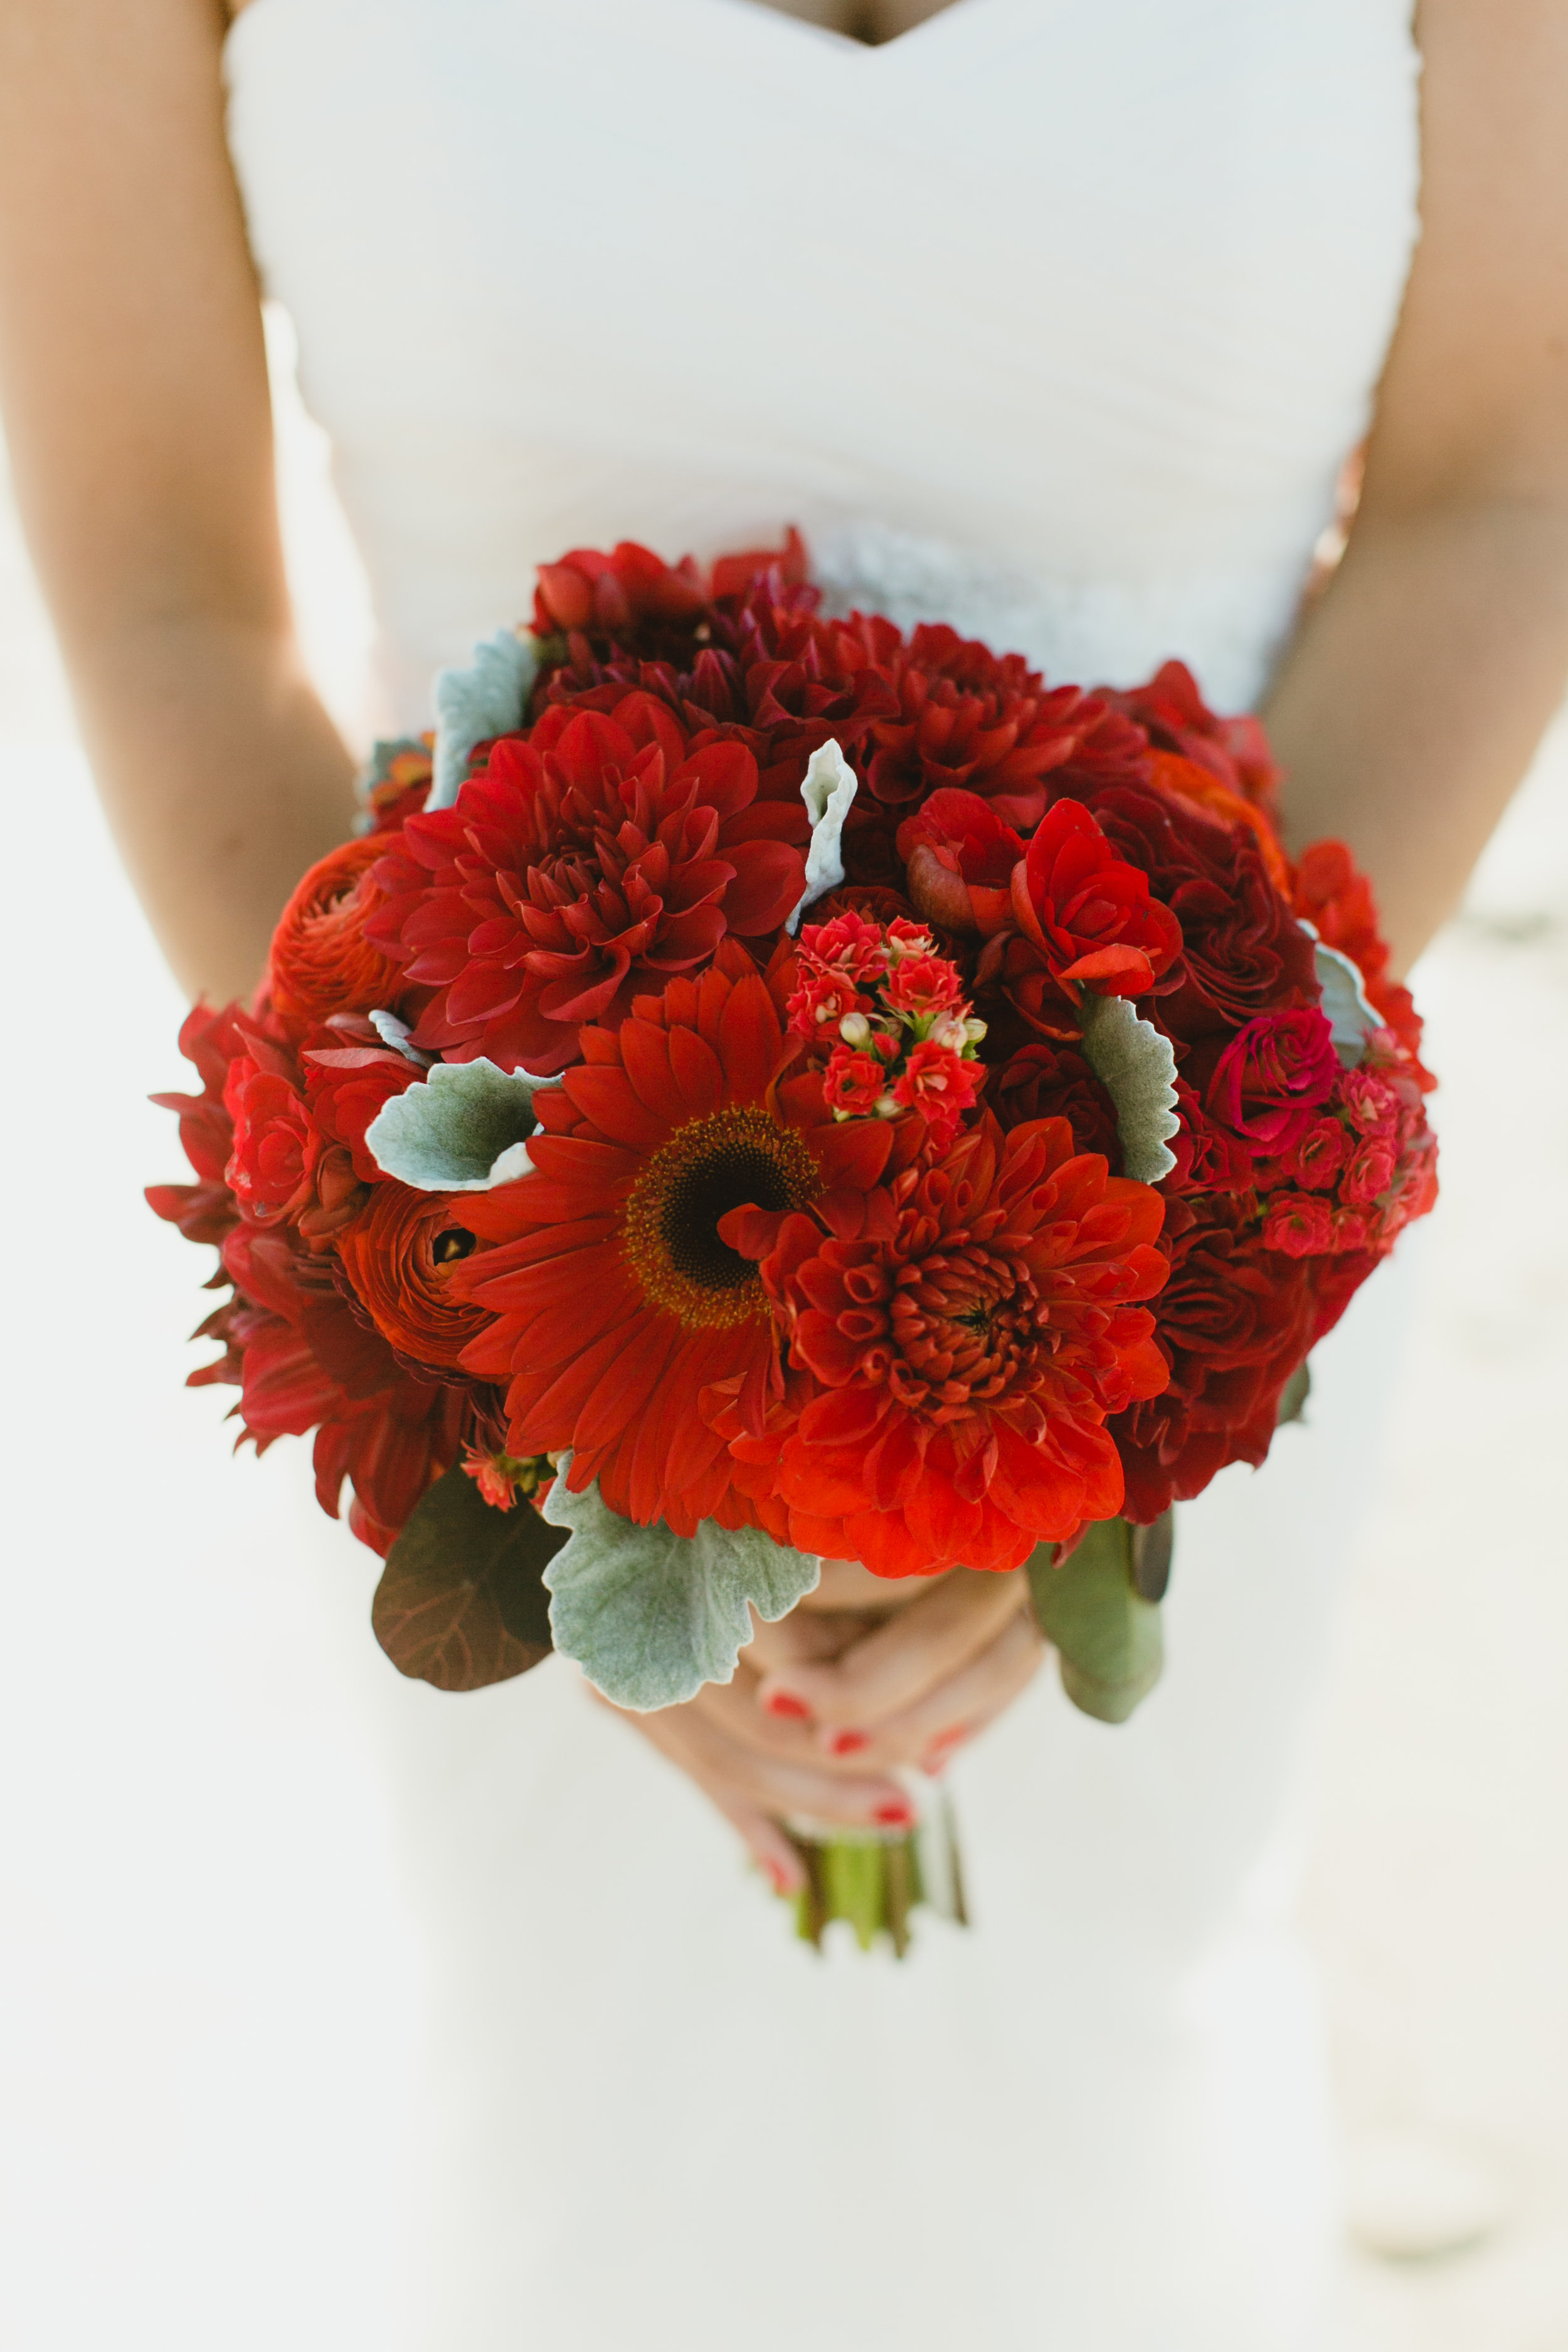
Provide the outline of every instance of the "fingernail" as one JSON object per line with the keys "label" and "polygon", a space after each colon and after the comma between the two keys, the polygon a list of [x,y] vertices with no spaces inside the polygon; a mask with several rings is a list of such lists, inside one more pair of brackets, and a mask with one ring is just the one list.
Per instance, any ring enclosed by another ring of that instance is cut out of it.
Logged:
{"label": "fingernail", "polygon": [[830,1740],[830,1752],[836,1756],[847,1756],[860,1752],[870,1744],[868,1736],[859,1731],[852,1729],[844,1729],[835,1734]]}
{"label": "fingernail", "polygon": [[794,1694],[784,1691],[773,1691],[764,1702],[767,1711],[778,1717],[794,1720],[804,1720],[809,1717],[810,1710],[806,1704]]}
{"label": "fingernail", "polygon": [[970,1735],[969,1726],[961,1724],[948,1728],[933,1736],[928,1751],[933,1755],[944,1753],[964,1741]]}
{"label": "fingernail", "polygon": [[761,1865],[771,1883],[775,1895],[782,1897],[792,1891],[791,1878],[781,1864],[772,1857],[762,1857]]}
{"label": "fingernail", "polygon": [[889,1827],[910,1827],[915,1818],[912,1807],[905,1801],[885,1803],[875,1809],[873,1818],[878,1824]]}

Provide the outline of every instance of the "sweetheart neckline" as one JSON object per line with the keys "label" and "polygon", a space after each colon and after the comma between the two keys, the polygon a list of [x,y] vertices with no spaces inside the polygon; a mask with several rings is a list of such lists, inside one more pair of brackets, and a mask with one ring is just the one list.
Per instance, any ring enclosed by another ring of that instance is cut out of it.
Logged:
{"label": "sweetheart neckline", "polygon": [[[885,42],[870,43],[770,5],[770,0],[699,0],[699,5],[715,5],[734,15],[749,16],[782,29],[785,38],[797,34],[826,43],[842,54],[868,59],[891,55],[952,19],[978,17],[987,7],[989,0],[948,0],[931,15]],[[224,38],[226,48],[246,22],[270,13],[269,0],[246,0],[230,16]]]}

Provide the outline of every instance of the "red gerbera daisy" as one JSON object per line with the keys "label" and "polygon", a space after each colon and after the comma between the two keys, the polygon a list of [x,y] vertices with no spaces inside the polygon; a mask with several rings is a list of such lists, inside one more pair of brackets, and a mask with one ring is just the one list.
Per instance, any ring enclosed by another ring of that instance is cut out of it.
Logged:
{"label": "red gerbera daisy", "polygon": [[1151,1187],[1108,1176],[1103,1159],[1079,1155],[1066,1120],[1034,1121],[1005,1136],[989,1117],[934,1166],[922,1161],[864,1193],[835,1193],[783,1218],[731,1217],[722,1233],[760,1257],[763,1286],[787,1330],[792,1372],[786,1398],[764,1417],[740,1390],[715,1419],[751,1475],[763,1524],[801,1550],[858,1559],[884,1576],[934,1573],[955,1563],[999,1570],[1017,1567],[1041,1540],[1067,1538],[1085,1520],[1111,1517],[1122,1505],[1122,1472],[1105,1416],[1162,1390],[1169,1375],[1142,1301],[1165,1282],[1167,1262],[1155,1248],[1164,1205]]}
{"label": "red gerbera daisy", "polygon": [[777,1339],[757,1268],[720,1238],[720,1220],[740,1205],[780,1212],[877,1181],[894,1150],[895,1125],[885,1120],[835,1122],[816,1074],[774,1083],[791,1048],[778,1003],[743,950],[728,942],[717,965],[697,981],[673,980],[661,998],[641,997],[617,1031],[584,1030],[584,1061],[533,1100],[541,1129],[528,1145],[535,1172],[464,1204],[468,1225],[496,1246],[481,1262],[453,1269],[452,1288],[492,1310],[498,1320],[461,1358],[468,1372],[509,1381],[507,1451],[519,1456],[573,1450],[572,1489],[598,1479],[605,1501],[623,1517],[690,1536],[704,1517],[735,1528],[752,1515],[732,1486],[723,1442],[702,1420],[698,1399],[712,1382],[733,1378],[764,1400],[777,1384]]}

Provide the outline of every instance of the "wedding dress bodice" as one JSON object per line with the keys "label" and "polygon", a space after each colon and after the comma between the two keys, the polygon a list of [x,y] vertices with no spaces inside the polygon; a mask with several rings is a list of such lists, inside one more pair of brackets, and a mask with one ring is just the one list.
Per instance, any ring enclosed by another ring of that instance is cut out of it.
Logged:
{"label": "wedding dress bodice", "polygon": [[1362,434],[1409,260],[1416,181],[1415,79],[1407,0],[962,0],[892,44],[870,49],[747,0],[254,0],[230,36],[231,139],[263,279],[298,326],[306,401],[332,437],[340,490],[369,568],[402,724],[425,724],[431,670],[531,604],[532,566],[574,546],[638,537],[669,557],[769,541],[798,521],[840,599],[879,603],[905,619],[938,612],[1072,677],[1125,681],[1181,653],[1222,704],[1252,698],[1291,612],[1342,460]]}

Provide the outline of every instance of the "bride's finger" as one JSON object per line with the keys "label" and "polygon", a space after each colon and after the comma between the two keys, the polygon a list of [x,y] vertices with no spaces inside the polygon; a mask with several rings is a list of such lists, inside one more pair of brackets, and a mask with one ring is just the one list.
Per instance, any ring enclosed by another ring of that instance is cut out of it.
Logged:
{"label": "bride's finger", "polygon": [[832,1663],[806,1661],[764,1674],[757,1689],[758,1704],[774,1712],[804,1709],[811,1719],[866,1734],[917,1703],[931,1689],[984,1650],[1028,1601],[1023,1570],[1003,1573],[960,1569],[928,1587],[917,1601],[874,1629]]}
{"label": "bride's finger", "polygon": [[929,1774],[940,1770],[962,1745],[973,1738],[1010,1706],[1037,1671],[1045,1654],[1045,1643],[1030,1612],[1019,1610],[985,1650],[953,1675],[932,1686],[916,1705],[889,1718],[869,1734],[822,1726],[812,1734],[828,1755],[851,1759],[862,1769],[914,1766]]}
{"label": "bride's finger", "polygon": [[852,1776],[831,1770],[819,1759],[804,1753],[798,1761],[763,1753],[734,1739],[722,1726],[694,1706],[689,1706],[628,1719],[672,1761],[680,1766],[717,1803],[746,1805],[776,1816],[800,1815],[862,1827],[899,1827],[913,1822],[913,1809],[906,1790],[890,1775],[858,1771]]}

